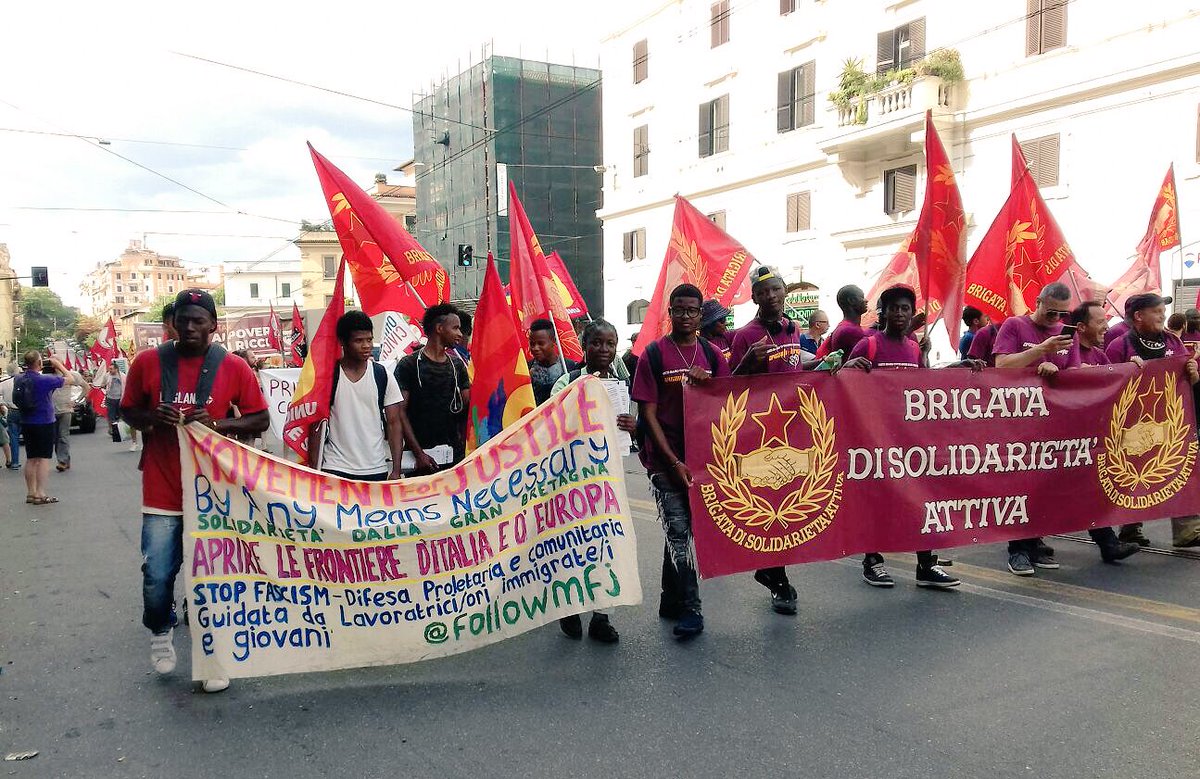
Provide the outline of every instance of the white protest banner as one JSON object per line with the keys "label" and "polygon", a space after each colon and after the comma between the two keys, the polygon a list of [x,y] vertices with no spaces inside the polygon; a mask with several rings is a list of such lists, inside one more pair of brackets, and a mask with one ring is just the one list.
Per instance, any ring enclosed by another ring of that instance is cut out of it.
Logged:
{"label": "white protest banner", "polygon": [[418,324],[409,321],[406,316],[397,312],[385,311],[382,337],[380,343],[379,362],[386,362],[396,361],[405,356],[413,345],[419,343],[422,336],[422,332]]}
{"label": "white protest banner", "polygon": [[270,429],[273,436],[282,442],[283,428],[286,417],[287,410],[300,375],[301,368],[279,368],[277,369],[260,369],[259,374],[260,385],[268,404],[268,410],[270,418]]}
{"label": "white protest banner", "polygon": [[620,459],[615,453],[615,417],[602,382],[585,377],[498,434],[456,467],[435,475],[383,483],[349,481],[280,460],[194,424],[180,430],[184,501],[184,562],[195,679],[245,677],[403,663],[464,652],[509,638],[569,615],[641,602],[634,532]]}

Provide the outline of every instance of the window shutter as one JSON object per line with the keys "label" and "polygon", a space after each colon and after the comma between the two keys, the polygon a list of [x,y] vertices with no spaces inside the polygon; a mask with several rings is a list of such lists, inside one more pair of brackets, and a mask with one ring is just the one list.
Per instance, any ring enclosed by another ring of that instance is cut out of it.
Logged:
{"label": "window shutter", "polygon": [[710,34],[710,48],[714,48],[720,45],[725,41],[722,38],[722,24],[724,17],[722,9],[724,3],[718,2],[711,5]]}
{"label": "window shutter", "polygon": [[815,60],[803,66],[799,88],[801,100],[801,114],[798,124],[803,127],[815,123],[815,91]]}
{"label": "window shutter", "polygon": [[878,33],[877,38],[877,73],[884,73],[893,67],[895,51],[894,50],[894,32],[890,30],[886,32]]}
{"label": "window shutter", "polygon": [[1057,134],[1039,139],[1038,146],[1039,169],[1037,180],[1039,187],[1048,187],[1057,186],[1059,182],[1060,144],[1060,136]]}
{"label": "window shutter", "polygon": [[926,23],[926,19],[923,17],[915,20],[908,25],[909,31],[909,47],[907,56],[905,62],[903,63],[906,67],[922,59],[925,55]]}
{"label": "window shutter", "polygon": [[798,231],[798,193],[794,193],[787,196],[786,216],[786,231],[790,233]]}
{"label": "window shutter", "polygon": [[726,212],[723,210],[707,214],[707,218],[718,227],[724,230],[726,226]]}
{"label": "window shutter", "polygon": [[724,95],[714,101],[713,122],[713,153],[727,151],[729,146],[729,95]]}
{"label": "window shutter", "polygon": [[722,11],[720,26],[721,36],[721,43],[725,43],[729,41],[731,36],[730,32],[731,18],[731,9],[729,0],[724,0],[720,3]]}
{"label": "window shutter", "polygon": [[780,0],[780,15],[786,15],[795,11],[796,5],[796,0]]}
{"label": "window shutter", "polygon": [[797,218],[797,231],[802,231],[811,229],[811,194],[810,190],[794,194],[797,202],[796,214]]}
{"label": "window shutter", "polygon": [[623,259],[627,262],[633,259],[634,240],[632,232],[627,232],[623,234]]}
{"label": "window shutter", "polygon": [[1067,0],[1043,0],[1043,6],[1041,14],[1041,51],[1046,52],[1066,45]]}
{"label": "window shutter", "polygon": [[635,252],[637,259],[643,259],[646,257],[646,235],[645,228],[639,228],[634,232]]}
{"label": "window shutter", "polygon": [[789,131],[794,128],[793,109],[793,95],[792,90],[794,75],[794,71],[786,71],[778,74],[777,89],[777,132],[781,133]]}
{"label": "window shutter", "polygon": [[1196,159],[1197,163],[1200,163],[1200,105],[1198,105],[1197,110],[1196,142]]}
{"label": "window shutter", "polygon": [[713,152],[712,138],[713,124],[713,102],[700,104],[699,111],[699,124],[698,137],[699,157],[705,157],[710,156]]}
{"label": "window shutter", "polygon": [[1026,33],[1026,56],[1033,56],[1041,53],[1041,0],[1027,0]]}
{"label": "window shutter", "polygon": [[905,168],[897,169],[895,177],[895,194],[894,203],[897,211],[911,211],[915,208],[916,166],[910,166]]}
{"label": "window shutter", "polygon": [[645,80],[648,76],[648,41],[644,39],[634,44],[634,84],[639,83]]}

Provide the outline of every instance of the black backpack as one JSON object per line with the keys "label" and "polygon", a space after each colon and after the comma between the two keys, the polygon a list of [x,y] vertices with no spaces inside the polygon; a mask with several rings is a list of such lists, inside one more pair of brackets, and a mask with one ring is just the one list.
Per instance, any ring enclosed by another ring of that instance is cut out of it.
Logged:
{"label": "black backpack", "polygon": [[14,378],[13,395],[13,404],[15,408],[23,414],[28,414],[33,412],[36,408],[36,401],[31,380],[30,380],[27,373]]}
{"label": "black backpack", "polygon": [[[651,341],[646,347],[644,353],[661,391],[662,385],[661,381],[663,369],[662,354],[657,341]],[[718,363],[718,353],[715,347],[706,339],[699,336],[697,339],[708,361],[710,372],[715,375]],[[649,433],[648,428],[644,420],[644,415],[639,414],[637,421],[634,439],[639,449],[643,449]]]}
{"label": "black backpack", "polygon": [[[178,354],[175,341],[169,341],[156,348],[160,364],[160,392],[161,402],[173,405],[178,391]],[[218,369],[227,355],[227,351],[221,345],[213,343],[209,345],[203,360],[195,391],[195,406],[202,409],[209,400]]]}

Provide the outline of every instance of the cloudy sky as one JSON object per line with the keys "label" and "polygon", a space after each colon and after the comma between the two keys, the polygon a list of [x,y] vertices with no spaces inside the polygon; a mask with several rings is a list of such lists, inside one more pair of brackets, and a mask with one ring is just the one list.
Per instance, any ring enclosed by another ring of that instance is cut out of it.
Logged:
{"label": "cloudy sky", "polygon": [[405,108],[411,106],[413,93],[475,59],[486,42],[498,53],[597,66],[600,39],[645,6],[636,0],[591,4],[542,0],[412,2],[209,0],[203,3],[71,2],[2,4],[0,78],[0,243],[7,243],[16,269],[24,274],[32,264],[51,267],[51,287],[69,303],[78,303],[78,282],[97,263],[115,258],[131,239],[144,239],[150,248],[200,264],[259,259],[283,247],[280,258],[299,257],[289,242],[302,218],[317,222],[328,218],[304,143],[307,139],[363,186],[412,155],[412,122],[408,111],[279,81],[192,59],[190,55],[253,69]]}

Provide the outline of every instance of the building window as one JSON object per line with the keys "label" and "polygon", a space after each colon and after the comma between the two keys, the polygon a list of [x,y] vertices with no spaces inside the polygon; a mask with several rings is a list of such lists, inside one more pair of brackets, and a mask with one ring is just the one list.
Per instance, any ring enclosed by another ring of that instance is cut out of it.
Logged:
{"label": "building window", "polygon": [[1067,5],[1070,0],[1027,0],[1026,56],[1035,56],[1066,45]]}
{"label": "building window", "polygon": [[710,23],[711,41],[711,48],[715,48],[728,42],[730,38],[730,0],[723,0],[711,5],[711,19]]}
{"label": "building window", "polygon": [[646,255],[645,244],[645,228],[640,228],[623,234],[623,259],[628,262],[634,259],[644,259]]}
{"label": "building window", "polygon": [[646,313],[649,307],[649,301],[643,299],[635,300],[628,304],[627,309],[627,321],[629,325],[641,324],[644,322]]}
{"label": "building window", "polygon": [[291,284],[285,282],[281,284],[281,297],[287,298],[291,296]]}
{"label": "building window", "polygon": [[1039,188],[1051,187],[1059,185],[1060,173],[1060,136],[1057,134],[1034,139],[1021,143],[1020,147],[1029,167],[1032,177]]}
{"label": "building window", "polygon": [[325,295],[325,308],[329,308],[333,301],[333,295]]}
{"label": "building window", "polygon": [[259,283],[249,283],[249,294],[250,298],[255,299],[259,297]]}
{"label": "building window", "polygon": [[729,144],[729,95],[724,95],[716,99],[700,105],[699,110],[699,154],[701,158],[710,156],[714,154],[727,151]]}
{"label": "building window", "polygon": [[777,131],[781,133],[813,124],[815,120],[815,62],[809,62],[796,68],[778,74]]}
{"label": "building window", "polygon": [[118,285],[116,286],[116,290],[119,294],[119,292],[123,292],[123,287],[122,285]]}
{"label": "building window", "polygon": [[116,279],[119,280],[121,279],[121,274],[122,273],[118,272],[116,274]]}
{"label": "building window", "polygon": [[1200,105],[1198,105],[1197,110],[1196,144],[1196,159],[1197,163],[1200,163]]}
{"label": "building window", "polygon": [[170,293],[174,293],[175,289],[174,285],[168,285],[168,292]]}
{"label": "building window", "polygon": [[787,232],[794,233],[811,229],[811,191],[788,193],[786,214],[787,226]]}
{"label": "building window", "polygon": [[706,214],[706,217],[717,226],[723,230],[726,230],[726,211],[721,210]]}
{"label": "building window", "polygon": [[796,9],[796,0],[780,0],[779,11],[781,16],[793,13]]}
{"label": "building window", "polygon": [[136,272],[132,272],[128,275],[130,279],[135,279],[138,277],[137,276]]}
{"label": "building window", "polygon": [[156,279],[158,280],[162,280],[162,276],[161,272],[157,273],[156,274]]}
{"label": "building window", "polygon": [[328,279],[332,279],[336,277],[337,265],[335,255],[323,255],[322,259],[323,265],[323,270],[324,278]]}
{"label": "building window", "polygon": [[648,139],[648,125],[644,125],[634,128],[633,139],[633,177],[643,176],[648,174],[648,158],[649,154]]}
{"label": "building window", "polygon": [[913,210],[915,206],[916,165],[911,165],[899,168],[886,170],[884,174],[884,212],[890,215]]}
{"label": "building window", "polygon": [[925,21],[923,17],[909,23],[877,35],[877,74],[883,74],[893,70],[901,70],[907,68],[925,56]]}
{"label": "building window", "polygon": [[634,44],[633,55],[633,80],[635,84],[640,83],[648,78],[648,41],[644,39]]}
{"label": "building window", "polygon": [[412,214],[404,216],[404,227],[410,234],[414,234],[416,230],[416,216]]}

